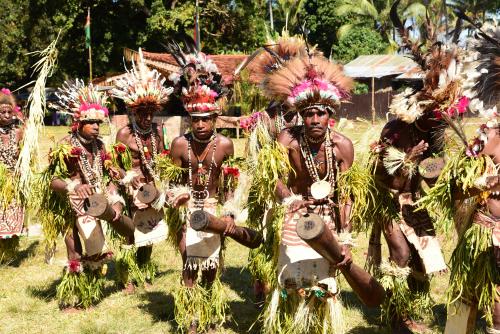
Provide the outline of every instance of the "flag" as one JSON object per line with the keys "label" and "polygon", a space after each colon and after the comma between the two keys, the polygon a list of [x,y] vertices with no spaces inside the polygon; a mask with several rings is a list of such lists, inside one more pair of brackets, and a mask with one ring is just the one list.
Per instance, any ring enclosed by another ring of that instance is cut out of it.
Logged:
{"label": "flag", "polygon": [[85,27],[84,25],[85,35],[85,40],[86,48],[90,48],[91,44],[90,25],[90,7],[88,10],[88,14],[86,20]]}

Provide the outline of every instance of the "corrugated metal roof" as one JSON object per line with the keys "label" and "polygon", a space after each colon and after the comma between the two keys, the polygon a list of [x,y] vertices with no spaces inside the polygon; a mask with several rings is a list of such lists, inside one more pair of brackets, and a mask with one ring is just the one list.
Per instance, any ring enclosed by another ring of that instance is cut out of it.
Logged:
{"label": "corrugated metal roof", "polygon": [[417,67],[401,74],[394,79],[397,80],[421,80],[424,78],[424,74],[426,74],[418,67]]}
{"label": "corrugated metal roof", "polygon": [[344,70],[347,75],[354,78],[372,78],[370,77],[380,78],[385,76],[396,75],[410,71],[419,66],[414,61],[406,56],[399,55],[363,55],[365,56],[360,56],[344,66]]}

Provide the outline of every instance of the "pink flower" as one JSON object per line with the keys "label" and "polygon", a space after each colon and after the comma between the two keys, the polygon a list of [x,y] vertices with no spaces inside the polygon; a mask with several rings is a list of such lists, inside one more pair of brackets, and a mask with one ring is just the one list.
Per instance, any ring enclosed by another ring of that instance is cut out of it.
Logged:
{"label": "pink flower", "polygon": [[79,273],[83,271],[83,268],[81,262],[78,260],[69,260],[67,264],[67,267],[70,273]]}
{"label": "pink flower", "polygon": [[108,153],[104,151],[101,151],[101,160],[104,162],[109,160],[110,162],[111,158],[111,155]]}
{"label": "pink flower", "polygon": [[2,93],[6,95],[11,95],[11,91],[7,88],[3,88],[0,90],[1,92]]}
{"label": "pink flower", "polygon": [[466,96],[462,96],[459,100],[457,104],[456,103],[456,108],[459,114],[460,115],[466,112],[468,106],[470,101],[469,100]]}
{"label": "pink flower", "polygon": [[70,155],[74,157],[79,157],[81,155],[82,151],[83,150],[79,147],[73,146],[70,152]]}
{"label": "pink flower", "polygon": [[329,121],[329,125],[332,129],[334,127],[336,123],[335,119],[330,119]]}

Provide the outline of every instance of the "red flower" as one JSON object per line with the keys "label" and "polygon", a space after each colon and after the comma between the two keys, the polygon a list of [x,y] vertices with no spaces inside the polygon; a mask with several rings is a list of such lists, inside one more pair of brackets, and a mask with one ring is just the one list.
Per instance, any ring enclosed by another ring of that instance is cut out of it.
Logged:
{"label": "red flower", "polygon": [[70,273],[79,273],[83,271],[83,268],[81,262],[78,260],[69,260],[67,266],[68,269]]}
{"label": "red flower", "polygon": [[82,152],[82,148],[74,146],[71,148],[70,155],[74,157],[78,157],[80,156]]}
{"label": "red flower", "polygon": [[233,167],[227,166],[229,167],[224,167],[224,175],[231,175],[235,178],[238,178],[239,176],[239,169],[235,167]]}
{"label": "red flower", "polygon": [[161,155],[166,156],[170,155],[170,150],[168,149],[164,149],[161,153]]}
{"label": "red flower", "polygon": [[127,148],[125,144],[121,143],[118,143],[114,148],[117,153],[121,154],[125,152]]}
{"label": "red flower", "polygon": [[438,109],[436,109],[432,112],[434,112],[434,118],[438,120],[441,120],[442,118],[442,114],[440,110]]}
{"label": "red flower", "polygon": [[334,127],[336,123],[335,119],[331,119],[330,118],[329,123],[330,128],[333,128]]}

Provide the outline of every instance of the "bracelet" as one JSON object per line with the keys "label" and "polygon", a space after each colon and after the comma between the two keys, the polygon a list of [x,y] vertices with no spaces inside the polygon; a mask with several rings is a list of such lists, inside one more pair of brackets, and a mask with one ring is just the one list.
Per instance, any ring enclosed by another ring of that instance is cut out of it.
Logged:
{"label": "bracelet", "polygon": [[77,180],[64,179],[64,181],[66,184],[65,190],[66,189],[68,193],[71,193],[75,191],[76,186],[77,186],[81,183]]}
{"label": "bracelet", "polygon": [[288,206],[292,204],[293,202],[303,200],[303,197],[300,195],[296,195],[292,194],[292,195],[287,197],[283,199],[282,204],[286,206]]}
{"label": "bracelet", "polygon": [[134,177],[139,176],[139,175],[136,171],[132,170],[126,172],[124,177],[121,179],[120,183],[126,186],[128,186],[132,181]]}

